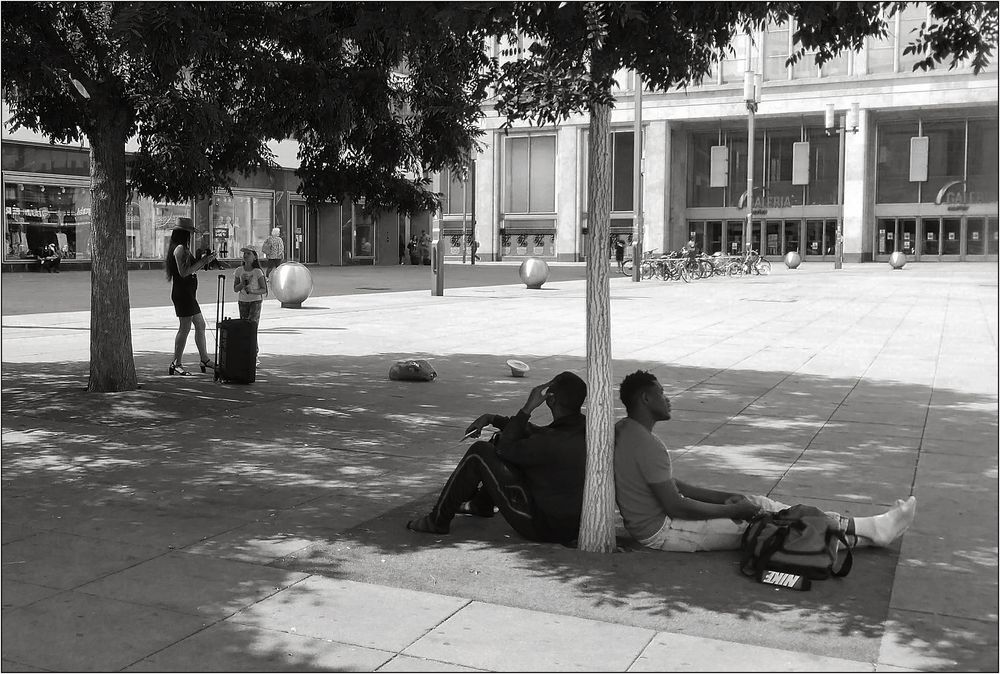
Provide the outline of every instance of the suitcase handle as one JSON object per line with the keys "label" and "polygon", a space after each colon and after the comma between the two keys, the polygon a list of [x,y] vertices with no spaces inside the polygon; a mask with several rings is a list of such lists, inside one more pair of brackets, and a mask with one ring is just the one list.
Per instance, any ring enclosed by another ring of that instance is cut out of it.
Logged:
{"label": "suitcase handle", "polygon": [[216,316],[215,345],[215,352],[214,361],[216,365],[214,381],[219,381],[219,327],[224,315],[224,292],[225,274],[218,274],[218,281],[217,311]]}

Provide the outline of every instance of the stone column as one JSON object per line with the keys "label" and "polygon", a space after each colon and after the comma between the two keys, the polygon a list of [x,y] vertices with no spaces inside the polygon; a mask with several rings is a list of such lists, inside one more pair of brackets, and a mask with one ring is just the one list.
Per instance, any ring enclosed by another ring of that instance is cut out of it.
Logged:
{"label": "stone column", "polygon": [[[858,133],[851,133],[848,128],[845,139],[844,187],[844,261],[848,263],[861,262],[864,246],[864,237],[870,234],[865,222],[866,204],[871,197],[874,186],[867,179],[867,150],[871,124],[871,116],[867,110],[862,109],[859,114]],[[839,117],[844,114],[838,112]]]}

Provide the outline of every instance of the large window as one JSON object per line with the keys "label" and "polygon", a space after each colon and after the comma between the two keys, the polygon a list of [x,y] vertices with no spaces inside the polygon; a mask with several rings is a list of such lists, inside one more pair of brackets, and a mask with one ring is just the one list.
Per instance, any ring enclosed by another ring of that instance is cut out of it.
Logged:
{"label": "large window", "polygon": [[921,190],[921,203],[933,203],[937,195],[937,191],[949,183],[964,180],[965,150],[965,125],[964,121],[944,121],[924,122],[922,134],[928,138],[928,179]]}
{"label": "large window", "polygon": [[214,195],[211,206],[211,220],[210,224],[213,247],[222,258],[238,258],[242,247],[253,244],[259,249],[273,226],[273,196],[256,195],[234,191],[232,196],[223,193]]}
{"label": "large window", "polygon": [[967,189],[970,195],[970,201],[985,202],[998,202],[998,184],[1000,180],[998,173],[998,157],[997,150],[1000,145],[997,120],[970,120],[968,124],[968,150]]}
{"label": "large window", "polygon": [[839,137],[835,134],[828,135],[820,128],[808,130],[809,152],[810,165],[809,170],[809,183],[806,190],[806,203],[810,205],[827,204],[836,204],[838,199],[839,165]]}
{"label": "large window", "polygon": [[790,52],[790,35],[789,24],[787,21],[779,26],[773,23],[768,25],[764,34],[764,75],[766,80],[788,80],[788,68],[785,64]]}
{"label": "large window", "polygon": [[55,244],[63,258],[85,259],[90,257],[91,194],[89,187],[52,184],[5,182],[4,235],[4,259],[10,260],[25,259],[35,259],[42,249],[51,244]]}
{"label": "large window", "polygon": [[749,36],[745,35],[741,35],[734,37],[731,46],[731,51],[728,49],[723,52],[720,66],[722,83],[730,83],[743,82],[747,64],[746,62],[748,51]]}
{"label": "large window", "polygon": [[[977,203],[997,201],[998,184],[998,135],[996,119],[958,119],[944,120],[930,119],[922,122],[914,121],[878,124],[876,203],[934,203],[943,189],[948,188],[942,198],[947,201],[962,200]],[[927,181],[910,182],[910,139],[919,133],[928,139]]]}
{"label": "large window", "polygon": [[916,121],[897,124],[879,125],[876,158],[876,201],[880,203],[913,203],[918,201],[918,183],[909,181],[909,161],[910,139],[918,134],[918,125]]}
{"label": "large window", "polygon": [[[471,169],[465,175],[446,169],[441,172],[440,185],[443,195],[442,212],[445,216],[467,214],[472,212],[473,191],[474,187],[471,181],[472,177]],[[463,210],[463,193],[464,195],[465,208]]]}
{"label": "large window", "polygon": [[505,212],[509,214],[514,213],[555,213],[555,160],[556,138],[553,134],[507,139],[505,158]]}
{"label": "large window", "polygon": [[504,211],[500,241],[501,255],[555,257],[555,164],[556,136],[551,134],[506,138],[504,158]]}
{"label": "large window", "polygon": [[927,7],[923,2],[905,7],[899,15],[899,31],[896,45],[899,61],[899,73],[912,73],[914,64],[925,55],[911,53],[907,55],[903,53],[907,45],[917,39],[920,27],[928,19]]}

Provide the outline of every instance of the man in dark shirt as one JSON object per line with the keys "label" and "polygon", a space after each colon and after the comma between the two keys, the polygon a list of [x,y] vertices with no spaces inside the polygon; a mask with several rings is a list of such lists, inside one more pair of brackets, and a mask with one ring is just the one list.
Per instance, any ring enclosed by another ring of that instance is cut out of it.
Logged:
{"label": "man in dark shirt", "polygon": [[[451,521],[457,513],[493,517],[495,506],[512,527],[525,538],[535,541],[569,543],[576,539],[581,515],[586,465],[586,422],[581,410],[587,391],[585,382],[572,372],[562,372],[550,381],[533,388],[521,410],[513,417],[484,413],[466,428],[466,437],[478,437],[485,427],[492,426],[501,430],[490,442],[478,441],[471,446],[450,477],[430,514],[407,523],[407,528],[424,533],[444,534],[449,532]],[[547,404],[553,417],[551,425],[540,427],[529,422],[530,415],[543,403]]]}

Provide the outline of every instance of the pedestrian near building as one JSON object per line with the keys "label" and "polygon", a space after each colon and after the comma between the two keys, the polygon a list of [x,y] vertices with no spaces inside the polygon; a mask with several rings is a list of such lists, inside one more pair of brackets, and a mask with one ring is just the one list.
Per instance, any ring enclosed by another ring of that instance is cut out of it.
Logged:
{"label": "pedestrian near building", "polygon": [[625,245],[620,236],[616,236],[614,243],[614,252],[619,272],[623,273],[624,267],[624,259]]}
{"label": "pedestrian near building", "polygon": [[406,247],[409,259],[411,265],[416,265],[420,264],[417,235],[412,235],[406,245]]}
{"label": "pedestrian near building", "polygon": [[265,277],[269,278],[271,272],[283,261],[284,253],[284,244],[280,234],[280,229],[276,227],[271,230],[271,234],[266,238],[261,247],[261,253],[267,256],[266,262],[267,268],[265,273]]}
{"label": "pedestrian near building", "polygon": [[40,264],[42,270],[51,273],[60,273],[59,267],[61,260],[61,255],[55,244],[50,243],[39,253],[38,257]]}
{"label": "pedestrian near building", "polygon": [[421,265],[429,265],[431,257],[431,239],[424,229],[421,232],[418,242],[420,261]]}

